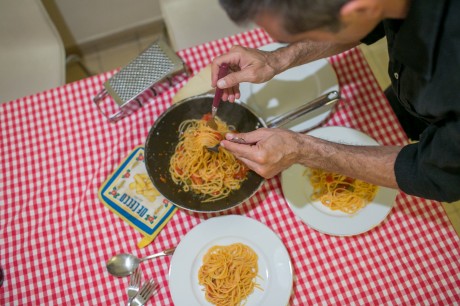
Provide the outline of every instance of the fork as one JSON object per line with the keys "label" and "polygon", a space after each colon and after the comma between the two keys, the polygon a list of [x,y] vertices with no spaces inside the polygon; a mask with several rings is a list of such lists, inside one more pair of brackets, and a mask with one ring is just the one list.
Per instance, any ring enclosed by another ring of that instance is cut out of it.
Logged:
{"label": "fork", "polygon": [[129,306],[136,295],[139,291],[140,286],[141,282],[141,271],[139,267],[134,271],[134,272],[130,278],[130,279],[127,290],[129,299],[128,300],[127,305]]}
{"label": "fork", "polygon": [[151,296],[157,292],[159,285],[155,280],[152,279],[147,282],[145,282],[136,296],[135,296],[130,305],[133,306],[141,306],[145,305],[145,304]]}
{"label": "fork", "polygon": [[[241,144],[245,144],[247,142],[243,139],[245,138],[236,137],[234,137],[229,141]],[[212,147],[206,147],[207,150],[210,151],[217,153],[219,152],[220,142],[219,143]]]}

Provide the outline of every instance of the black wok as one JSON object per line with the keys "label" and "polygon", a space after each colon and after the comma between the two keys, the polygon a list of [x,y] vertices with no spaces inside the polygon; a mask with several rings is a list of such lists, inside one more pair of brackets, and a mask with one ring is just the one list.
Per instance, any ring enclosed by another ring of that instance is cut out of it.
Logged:
{"label": "black wok", "polygon": [[[145,163],[147,172],[153,184],[163,196],[180,208],[197,212],[216,212],[226,210],[236,206],[249,198],[257,191],[265,179],[252,171],[248,171],[248,176],[239,190],[232,191],[226,198],[210,202],[203,203],[201,197],[192,191],[184,192],[181,186],[177,185],[172,181],[169,171],[170,159],[174,152],[179,138],[178,125],[186,119],[200,119],[205,114],[210,112],[213,99],[213,95],[205,94],[186,99],[173,105],[160,116],[150,130],[145,145]],[[234,103],[221,103],[217,115],[225,122],[234,126],[240,132],[248,132],[263,127],[279,126],[301,115],[296,111],[282,116],[290,118],[283,120],[274,119],[268,125],[245,104],[236,102]],[[337,101],[338,93],[334,92],[335,96],[324,98],[324,96],[317,99],[318,103],[308,103],[301,114],[331,102]]]}

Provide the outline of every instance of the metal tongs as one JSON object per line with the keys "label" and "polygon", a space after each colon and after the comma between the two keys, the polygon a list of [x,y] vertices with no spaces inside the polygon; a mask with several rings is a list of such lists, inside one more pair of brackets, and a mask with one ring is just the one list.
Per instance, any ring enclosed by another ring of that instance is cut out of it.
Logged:
{"label": "metal tongs", "polygon": [[[212,128],[216,130],[217,129],[217,125],[214,118],[215,118],[223,93],[223,89],[221,89],[217,87],[216,90],[212,105],[211,112],[211,118],[208,120],[207,125]],[[229,65],[225,63],[224,63],[219,67],[218,78],[219,79],[220,79],[224,77],[228,74]]]}

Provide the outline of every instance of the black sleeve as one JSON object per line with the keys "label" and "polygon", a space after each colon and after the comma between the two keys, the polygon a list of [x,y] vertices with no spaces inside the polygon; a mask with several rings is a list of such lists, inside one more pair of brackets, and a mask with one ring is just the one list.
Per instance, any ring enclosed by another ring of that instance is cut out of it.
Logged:
{"label": "black sleeve", "polygon": [[385,36],[385,32],[383,22],[380,22],[368,35],[361,40],[361,43],[363,43],[367,45],[370,45],[376,42]]}
{"label": "black sleeve", "polygon": [[400,189],[408,194],[439,201],[450,202],[456,201],[460,199],[460,119],[452,119],[439,124],[432,124],[422,134],[419,142],[405,146],[400,152],[397,157],[394,168],[397,182]]}

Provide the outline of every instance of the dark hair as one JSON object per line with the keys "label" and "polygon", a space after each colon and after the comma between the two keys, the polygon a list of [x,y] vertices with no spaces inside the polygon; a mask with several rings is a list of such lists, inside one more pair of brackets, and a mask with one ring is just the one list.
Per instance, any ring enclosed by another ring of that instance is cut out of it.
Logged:
{"label": "dark hair", "polygon": [[221,5],[234,22],[240,24],[252,21],[260,12],[266,12],[280,16],[282,18],[284,27],[287,32],[291,34],[296,34],[320,28],[324,28],[334,32],[340,29],[341,25],[339,17],[340,9],[348,0],[220,0]]}

